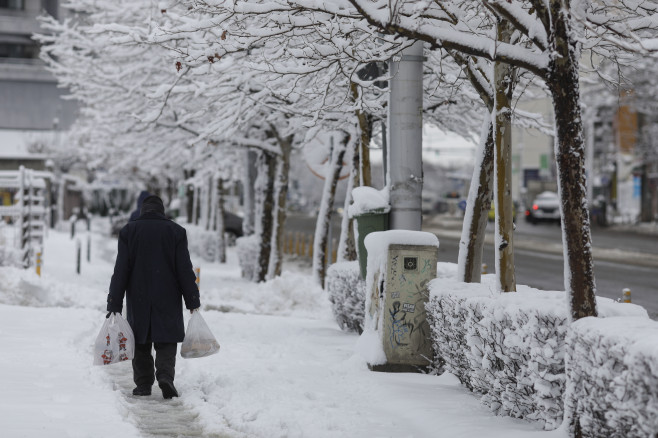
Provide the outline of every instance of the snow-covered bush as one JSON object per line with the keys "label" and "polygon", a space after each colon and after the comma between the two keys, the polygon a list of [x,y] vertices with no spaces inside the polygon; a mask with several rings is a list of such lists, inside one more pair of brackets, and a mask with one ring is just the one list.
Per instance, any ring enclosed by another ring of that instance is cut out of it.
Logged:
{"label": "snow-covered bush", "polygon": [[327,273],[326,284],[326,289],[331,303],[334,316],[341,329],[355,332],[362,333],[363,329],[365,302],[365,283],[360,276],[360,269],[358,261],[343,262],[337,263],[330,266]]}
{"label": "snow-covered bush", "polygon": [[4,221],[0,220],[0,266],[11,266],[20,267],[22,264],[20,255],[21,251],[10,244],[11,239],[7,236],[11,233],[11,229],[5,225]]}
{"label": "snow-covered bush", "polygon": [[242,278],[248,279],[250,281],[255,281],[259,267],[258,265],[259,243],[257,235],[242,236],[236,240],[236,249],[238,254],[238,258],[242,273]]}
{"label": "snow-covered bush", "polygon": [[566,361],[567,393],[565,402],[568,416],[577,418],[583,437],[627,438],[654,437],[658,435],[658,322],[642,318],[619,317],[615,318],[584,318],[574,323],[566,339]]}
{"label": "snow-covered bush", "polygon": [[[219,242],[219,235],[217,231],[213,230],[207,230],[201,226],[199,226],[188,224],[182,224],[186,228],[188,240],[188,245],[190,253],[197,255],[209,262],[213,262],[218,260]],[[226,237],[225,244],[229,245],[228,237]]]}
{"label": "snow-covered bush", "polygon": [[0,266],[12,266],[17,267],[22,266],[20,255],[20,251],[15,248],[8,245],[0,244]]}
{"label": "snow-covered bush", "polygon": [[[456,375],[464,385],[480,396],[482,402],[497,414],[537,421],[546,429],[555,429],[562,421],[564,409],[563,398],[566,377],[564,361],[566,337],[569,326],[567,299],[564,292],[542,291],[519,285],[517,293],[496,293],[493,275],[483,277],[483,283],[462,283],[450,278],[439,278],[430,283],[431,297],[427,307],[435,353],[435,365],[443,364],[446,370]],[[647,317],[646,311],[638,306],[617,303],[607,298],[598,298],[599,316],[633,315]]]}

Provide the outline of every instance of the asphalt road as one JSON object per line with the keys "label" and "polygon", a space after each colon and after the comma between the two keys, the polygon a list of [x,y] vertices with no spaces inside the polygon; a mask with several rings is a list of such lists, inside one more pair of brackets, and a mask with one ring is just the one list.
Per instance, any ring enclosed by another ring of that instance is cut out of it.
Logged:
{"label": "asphalt road", "polygon": [[[631,289],[633,303],[645,306],[652,318],[658,319],[658,235],[648,235],[608,228],[593,228],[592,233],[595,277],[598,295],[614,299],[620,298],[625,287]],[[555,224],[542,224],[532,225],[519,220],[514,235],[515,257],[515,271],[518,284],[523,284],[543,290],[564,290],[564,271],[561,241],[561,228]],[[439,261],[456,263],[457,259],[459,238],[461,231],[461,220],[457,218],[425,218],[423,229],[438,234],[440,244]],[[292,215],[287,219],[286,230],[312,234],[315,226],[315,217]],[[495,272],[494,249],[491,243],[485,245],[483,260],[488,266],[488,273]],[[333,219],[332,237],[338,238],[340,231],[340,216]],[[487,228],[487,239],[490,243],[493,238],[493,225]]]}
{"label": "asphalt road", "polygon": [[[614,299],[621,298],[624,287],[631,289],[632,302],[644,306],[653,319],[658,319],[658,282],[656,278],[658,271],[658,236],[610,228],[592,228],[592,236],[594,263],[594,272],[598,295]],[[523,221],[518,221],[514,235],[515,257],[515,271],[517,283],[545,290],[564,290],[564,272],[561,229],[557,224],[542,224],[532,225]],[[440,237],[440,261],[456,262],[457,258],[459,237],[461,230],[461,220],[430,220],[424,222],[426,231],[434,232]],[[494,246],[489,243],[484,248],[483,260],[488,266],[488,272],[495,272]],[[487,228],[487,242],[493,241],[493,222]]]}
{"label": "asphalt road", "polygon": [[[630,288],[632,293],[632,302],[644,306],[654,319],[658,319],[658,283],[656,279],[658,269],[650,267],[631,265],[619,262],[599,261],[595,260],[594,272],[598,295],[614,299],[621,298],[623,288]],[[564,290],[564,276],[563,257],[557,254],[541,252],[537,250],[515,249],[515,273],[518,284],[524,284],[541,290]],[[440,237],[439,261],[456,262],[458,250],[458,239]],[[487,264],[489,273],[495,272],[494,246],[485,244],[483,263]]]}

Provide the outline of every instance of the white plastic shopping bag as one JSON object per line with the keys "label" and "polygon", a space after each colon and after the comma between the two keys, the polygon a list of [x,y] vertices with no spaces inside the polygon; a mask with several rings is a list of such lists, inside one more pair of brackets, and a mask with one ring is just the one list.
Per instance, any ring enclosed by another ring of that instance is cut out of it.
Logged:
{"label": "white plastic shopping bag", "polygon": [[193,312],[188,324],[184,340],[181,347],[181,356],[184,358],[197,358],[209,356],[218,352],[220,347],[205,321],[198,310]]}
{"label": "white plastic shopping bag", "polygon": [[107,365],[129,360],[133,360],[135,345],[134,336],[131,328],[128,322],[123,318],[121,314],[113,313],[105,321],[96,339],[94,350],[94,365]]}

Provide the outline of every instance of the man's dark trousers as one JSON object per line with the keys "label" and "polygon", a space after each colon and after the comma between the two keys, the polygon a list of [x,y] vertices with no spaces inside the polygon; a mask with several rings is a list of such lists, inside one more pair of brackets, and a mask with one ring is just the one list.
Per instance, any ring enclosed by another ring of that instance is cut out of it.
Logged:
{"label": "man's dark trousers", "polygon": [[[151,342],[150,332],[145,344],[136,344],[134,358],[132,361],[134,381],[137,386],[152,386],[154,383],[154,375],[158,382],[162,381],[166,381],[173,384],[175,375],[175,366],[177,350],[177,343],[167,343]],[[152,354],[152,346],[155,347],[156,356],[154,361]]]}

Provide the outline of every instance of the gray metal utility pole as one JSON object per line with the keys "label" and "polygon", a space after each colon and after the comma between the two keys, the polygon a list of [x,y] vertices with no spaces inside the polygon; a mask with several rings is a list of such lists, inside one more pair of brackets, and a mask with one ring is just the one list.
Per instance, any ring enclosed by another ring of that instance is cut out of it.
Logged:
{"label": "gray metal utility pole", "polygon": [[400,62],[391,61],[390,66],[391,77],[390,86],[388,127],[388,170],[390,189],[390,228],[421,231],[422,221],[422,124],[423,64],[423,43],[419,41],[403,51]]}

